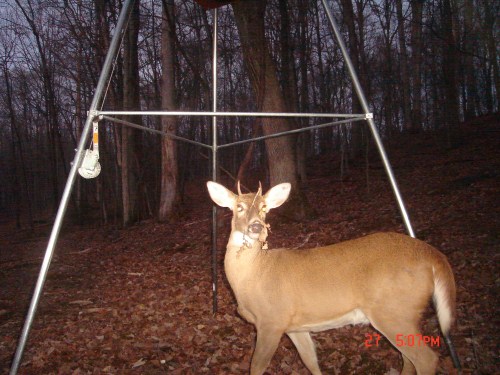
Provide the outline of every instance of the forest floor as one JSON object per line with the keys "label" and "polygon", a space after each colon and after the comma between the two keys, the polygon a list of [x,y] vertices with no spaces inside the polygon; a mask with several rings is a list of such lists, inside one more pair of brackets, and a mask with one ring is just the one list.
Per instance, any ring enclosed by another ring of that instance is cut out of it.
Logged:
{"label": "forest floor", "polygon": [[[222,270],[225,243],[229,229],[230,213],[223,210],[219,241],[218,313],[212,314],[211,247],[210,225],[211,205],[203,180],[189,186],[183,217],[175,224],[161,224],[153,220],[145,221],[125,230],[108,225],[80,226],[66,224],[61,233],[19,372],[27,374],[247,374],[255,337],[254,327],[238,317],[235,301]],[[387,144],[387,150],[417,236],[435,246],[447,255],[456,275],[457,287],[457,323],[452,336],[466,374],[499,374],[499,314],[500,135],[499,117],[477,120],[462,127],[454,147],[443,146],[443,134],[431,133],[404,136]],[[340,181],[337,155],[325,155],[310,161],[308,181],[304,189],[318,216],[301,223],[289,223],[270,213],[269,218],[273,230],[269,239],[270,247],[294,246],[311,247],[333,243],[378,231],[405,231],[387,179],[376,152],[372,150],[369,167],[362,161],[351,167]],[[51,225],[39,225],[32,231],[15,229],[13,221],[0,219],[0,373],[8,372],[45,250]],[[340,329],[314,334],[320,364],[325,374],[396,374],[402,369],[399,353],[383,338],[378,345],[366,346],[366,339],[376,332],[371,326],[348,326]],[[271,374],[308,374],[291,342],[284,336],[267,372]],[[433,308],[429,307],[424,315],[423,334],[434,337],[440,335]],[[440,353],[439,374],[455,373],[443,341],[433,349]]]}

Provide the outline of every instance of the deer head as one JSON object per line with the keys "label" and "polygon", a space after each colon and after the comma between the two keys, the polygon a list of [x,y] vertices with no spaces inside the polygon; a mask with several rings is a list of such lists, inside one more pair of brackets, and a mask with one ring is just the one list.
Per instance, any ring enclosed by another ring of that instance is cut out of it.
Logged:
{"label": "deer head", "polygon": [[209,181],[207,187],[212,200],[218,205],[222,207],[227,207],[233,211],[232,226],[232,235],[239,238],[241,242],[241,246],[251,247],[257,242],[264,244],[268,235],[269,224],[265,221],[267,213],[272,209],[281,206],[288,198],[291,188],[291,183],[284,183],[276,185],[263,195],[261,185],[256,193],[242,194],[238,181],[238,194],[235,194],[221,185],[215,182]]}

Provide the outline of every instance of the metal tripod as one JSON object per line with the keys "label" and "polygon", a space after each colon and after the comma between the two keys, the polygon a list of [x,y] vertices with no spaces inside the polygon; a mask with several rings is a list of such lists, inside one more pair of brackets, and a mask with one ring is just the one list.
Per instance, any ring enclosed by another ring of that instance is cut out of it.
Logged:
{"label": "metal tripod", "polygon": [[[407,231],[411,237],[415,237],[406,209],[390,164],[370,111],[363,91],[336,22],[326,0],[322,0],[323,5],[335,36],[341,50],[355,89],[363,110],[364,114],[299,113],[217,112],[217,9],[213,9],[213,60],[212,64],[213,78],[212,112],[170,111],[102,111],[98,109],[102,106],[104,94],[114,60],[118,53],[121,39],[125,31],[134,0],[125,0],[116,27],[98,82],[72,164],[57,213],[28,311],[10,370],[10,375],[17,374],[28,337],[35,315],[66,211],[73,186],[84,155],[84,148],[92,128],[93,124],[104,118],[116,123],[141,129],[207,148],[211,150],[212,160],[211,172],[213,181],[217,181],[217,153],[219,149],[243,144],[249,142],[257,141],[325,127],[365,120],[368,124],[383,163]],[[217,117],[230,117],[299,117],[336,119],[326,123],[255,138],[219,145],[217,138]],[[158,116],[203,116],[212,118],[212,144],[209,145],[138,125],[112,116],[124,116],[127,115]],[[212,216],[212,270],[213,312],[217,312],[217,209],[214,205]]]}

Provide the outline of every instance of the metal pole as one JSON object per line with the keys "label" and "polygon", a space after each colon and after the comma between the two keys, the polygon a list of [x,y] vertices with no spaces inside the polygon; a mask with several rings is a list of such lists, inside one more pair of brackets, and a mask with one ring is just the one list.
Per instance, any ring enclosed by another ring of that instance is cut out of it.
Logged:
{"label": "metal pole", "polygon": [[[410,222],[409,216],[407,212],[390,164],[383,145],[374,122],[372,118],[367,118],[369,126],[384,165],[395,196],[408,233],[412,237],[416,237]],[[370,112],[363,90],[361,86],[354,67],[348,53],[341,34],[335,20],[327,3],[327,0],[322,0],[323,5],[331,25],[336,38],[338,42],[345,60],[356,92],[363,110],[366,114]]]}
{"label": "metal pole", "polygon": [[113,61],[115,55],[118,48],[121,34],[134,0],[126,0],[123,7],[117,23],[116,29],[111,42],[91,105],[91,108],[84,126],[68,178],[63,193],[50,237],[29,308],[14,357],[9,374],[13,375],[17,374],[25,347],[37,308],[57,241],[72,189],[82,158],[85,145],[91,128],[95,112],[102,98],[106,83]]}
{"label": "metal pole", "polygon": [[[213,205],[212,212],[212,277],[213,299],[213,314],[216,314],[217,310],[217,294],[218,290],[217,285],[217,209],[216,205]],[[213,112],[217,112],[217,8],[215,8],[213,12],[213,59],[212,64],[213,78]],[[212,179],[215,183],[217,180],[217,116],[213,115],[212,120]]]}
{"label": "metal pole", "polygon": [[207,148],[212,148],[212,146],[199,142],[182,137],[169,133],[133,123],[128,121],[107,116],[102,116],[102,118],[112,122],[124,125],[130,127],[138,129],[160,135],[169,138],[180,141]]}
{"label": "metal pole", "polygon": [[290,130],[282,132],[270,134],[265,136],[260,136],[249,139],[242,140],[224,144],[218,146],[218,149],[221,149],[251,142],[259,141],[288,135],[295,134],[316,129],[319,129],[331,126],[343,124],[355,121],[360,121],[365,119],[351,119],[315,125],[303,128],[295,129]]}

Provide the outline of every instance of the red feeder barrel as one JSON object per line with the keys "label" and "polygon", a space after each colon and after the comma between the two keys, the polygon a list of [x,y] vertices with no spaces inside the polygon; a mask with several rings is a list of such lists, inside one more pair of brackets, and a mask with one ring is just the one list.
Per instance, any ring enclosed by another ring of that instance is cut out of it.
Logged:
{"label": "red feeder barrel", "polygon": [[230,3],[235,0],[195,0],[196,2],[206,9],[211,9],[220,7]]}

